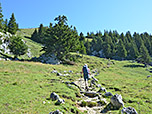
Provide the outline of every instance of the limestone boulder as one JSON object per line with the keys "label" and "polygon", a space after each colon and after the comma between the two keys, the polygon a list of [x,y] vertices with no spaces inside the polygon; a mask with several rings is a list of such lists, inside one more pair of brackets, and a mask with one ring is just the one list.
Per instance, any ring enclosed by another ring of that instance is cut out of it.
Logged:
{"label": "limestone boulder", "polygon": [[122,96],[117,94],[113,95],[115,96],[112,96],[110,101],[112,105],[118,109],[121,107],[124,107],[124,104],[122,100]]}
{"label": "limestone boulder", "polygon": [[50,98],[54,101],[59,99],[60,98],[59,95],[58,95],[54,92],[53,91],[50,95]]}

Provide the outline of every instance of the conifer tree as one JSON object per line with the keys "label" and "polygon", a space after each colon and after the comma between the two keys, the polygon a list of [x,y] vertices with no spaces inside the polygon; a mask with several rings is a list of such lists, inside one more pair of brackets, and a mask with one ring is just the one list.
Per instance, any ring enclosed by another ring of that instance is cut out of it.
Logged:
{"label": "conifer tree", "polygon": [[83,41],[80,41],[80,47],[79,52],[83,54],[86,54],[86,47],[84,45]]}
{"label": "conifer tree", "polygon": [[125,59],[127,55],[127,52],[123,43],[121,39],[120,38],[117,48],[117,55],[123,59]]}
{"label": "conifer tree", "polygon": [[8,32],[8,20],[6,19],[4,23],[4,31],[7,32]]}
{"label": "conifer tree", "polygon": [[80,34],[80,41],[85,41],[85,38],[82,32]]}
{"label": "conifer tree", "polygon": [[10,34],[15,34],[16,33],[18,29],[18,24],[17,26],[16,20],[13,12],[12,14],[8,24],[8,32],[12,33]]}
{"label": "conifer tree", "polygon": [[101,37],[97,37],[97,47],[96,48],[97,52],[101,50],[102,49],[103,41]]}
{"label": "conifer tree", "polygon": [[143,41],[139,34],[136,33],[136,31],[133,35],[135,42],[139,51],[140,51],[140,48],[143,43]]}
{"label": "conifer tree", "polygon": [[1,4],[0,2],[0,30],[3,30],[3,17]]}
{"label": "conifer tree", "polygon": [[26,44],[22,41],[21,37],[12,36],[10,39],[10,42],[8,46],[10,50],[10,53],[11,51],[14,55],[14,58],[16,58],[21,55],[24,55],[27,51],[28,48]]}
{"label": "conifer tree", "polygon": [[112,53],[111,47],[108,43],[104,43],[103,46],[103,52],[106,58],[112,58],[112,54],[111,51]]}
{"label": "conifer tree", "polygon": [[141,60],[139,61],[145,64],[149,64],[151,62],[151,58],[149,54],[147,49],[143,43],[142,44],[140,48],[140,55],[138,59]]}
{"label": "conifer tree", "polygon": [[139,56],[139,52],[137,47],[135,43],[133,42],[131,42],[127,45],[129,46],[128,53],[128,58],[131,59],[135,59]]}
{"label": "conifer tree", "polygon": [[37,42],[42,43],[44,38],[45,28],[44,29],[43,24],[40,24],[40,26],[38,30],[37,37]]}
{"label": "conifer tree", "polygon": [[43,50],[47,51],[45,52],[47,53],[51,55],[51,54],[55,54],[57,58],[61,60],[65,60],[66,55],[70,52],[77,49],[79,45],[79,38],[77,33],[76,30],[71,27],[70,28],[67,24],[67,17],[63,15],[64,16],[59,16],[54,19],[54,20],[58,22],[52,27],[50,27],[48,28],[46,33],[45,36],[44,43],[43,41],[44,46]]}
{"label": "conifer tree", "polygon": [[88,39],[87,40],[85,44],[86,50],[86,52],[89,56],[91,53],[91,45]]}
{"label": "conifer tree", "polygon": [[38,42],[39,38],[38,40],[38,33],[36,28],[31,36],[31,39],[36,42]]}

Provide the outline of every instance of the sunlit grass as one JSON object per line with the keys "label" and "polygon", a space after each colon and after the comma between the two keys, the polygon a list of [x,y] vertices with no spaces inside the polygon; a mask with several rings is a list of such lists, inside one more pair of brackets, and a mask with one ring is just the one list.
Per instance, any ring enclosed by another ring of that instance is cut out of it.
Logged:
{"label": "sunlit grass", "polygon": [[[39,114],[48,113],[57,109],[58,109],[65,113],[70,113],[71,108],[77,110],[76,106],[76,102],[79,98],[76,97],[76,93],[78,92],[78,89],[69,88],[66,84],[62,83],[64,81],[74,81],[82,75],[78,73],[80,73],[83,65],[87,63],[90,69],[93,70],[97,69],[101,73],[95,77],[99,80],[99,84],[107,89],[107,91],[111,92],[114,94],[121,94],[126,107],[130,106],[134,108],[141,114],[145,113],[146,114],[151,114],[152,103],[152,99],[151,95],[152,91],[152,77],[147,78],[148,75],[151,75],[142,64],[134,63],[130,61],[114,61],[114,64],[111,64],[111,60],[100,58],[83,55],[84,56],[77,59],[76,65],[55,65],[43,64],[38,62],[34,62],[4,61],[0,61],[0,112],[9,114],[10,113],[18,114],[23,113],[37,113]],[[64,105],[55,105],[55,101],[48,100],[51,92],[55,92],[62,98],[66,101]],[[66,71],[72,70],[74,72],[68,77],[58,76],[50,72],[54,69],[62,73]],[[111,100],[107,98],[108,102]],[[67,97],[63,98],[63,95]],[[47,103],[43,103],[44,100]],[[118,111],[112,111],[117,113]]]}

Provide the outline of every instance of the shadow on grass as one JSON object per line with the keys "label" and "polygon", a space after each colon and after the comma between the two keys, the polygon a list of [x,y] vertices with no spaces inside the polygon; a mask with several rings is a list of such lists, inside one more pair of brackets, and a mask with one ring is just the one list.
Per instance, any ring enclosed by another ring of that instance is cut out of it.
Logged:
{"label": "shadow on grass", "polygon": [[[13,57],[9,55],[0,52],[0,58],[4,59],[4,60],[11,60],[11,61],[32,61],[32,62],[40,62],[44,64],[54,64],[54,63],[48,63],[46,61],[43,62],[41,61],[40,57],[37,58],[37,57],[34,57],[30,59],[20,59],[16,57]],[[76,65],[75,61],[72,60],[62,60],[61,64],[63,64],[63,65]],[[82,56],[78,55],[73,56],[73,57],[75,57],[77,60],[78,58],[82,58]],[[71,57],[72,57],[72,56]]]}
{"label": "shadow on grass", "polygon": [[140,67],[144,68],[146,66],[144,65],[137,65],[134,64],[130,65],[124,65],[124,67],[128,67],[135,68]]}

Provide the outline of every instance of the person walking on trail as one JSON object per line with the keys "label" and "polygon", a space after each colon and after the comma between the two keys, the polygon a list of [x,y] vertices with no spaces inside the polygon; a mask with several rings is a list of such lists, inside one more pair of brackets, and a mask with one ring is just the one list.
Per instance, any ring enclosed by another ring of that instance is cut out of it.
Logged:
{"label": "person walking on trail", "polygon": [[82,71],[84,78],[85,85],[85,89],[88,90],[88,82],[90,73],[90,69],[88,68],[87,64],[85,64],[82,69]]}

